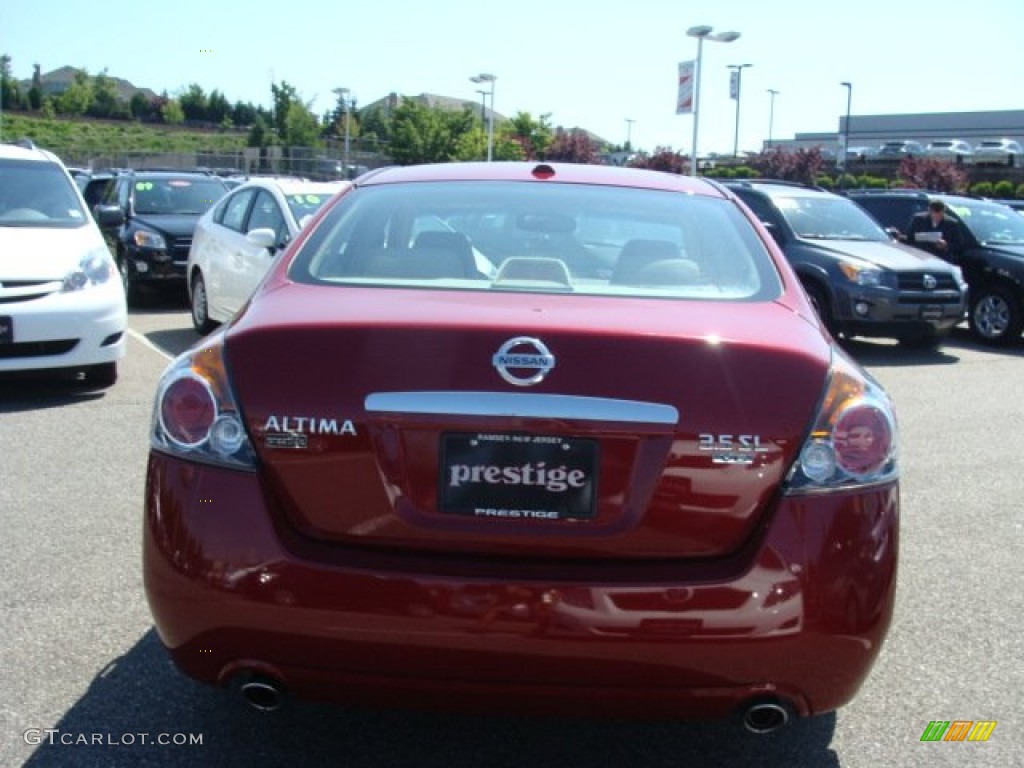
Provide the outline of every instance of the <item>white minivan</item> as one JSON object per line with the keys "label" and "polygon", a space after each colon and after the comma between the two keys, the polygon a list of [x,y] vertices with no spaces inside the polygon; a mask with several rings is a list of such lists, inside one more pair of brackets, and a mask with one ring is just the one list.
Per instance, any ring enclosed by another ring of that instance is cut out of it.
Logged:
{"label": "white minivan", "polygon": [[124,356],[127,316],[124,290],[108,248],[77,187],[61,161],[55,155],[23,140],[15,144],[0,144],[0,374],[29,371],[66,372],[82,378],[88,386],[109,387],[117,381],[117,362]]}

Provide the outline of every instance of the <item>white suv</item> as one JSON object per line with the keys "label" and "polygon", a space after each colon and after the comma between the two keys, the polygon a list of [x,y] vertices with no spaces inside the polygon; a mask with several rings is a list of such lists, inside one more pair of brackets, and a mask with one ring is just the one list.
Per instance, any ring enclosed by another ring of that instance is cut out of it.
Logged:
{"label": "white suv", "polygon": [[110,387],[117,379],[117,361],[124,357],[127,320],[124,291],[112,257],[71,176],[57,156],[24,141],[14,144],[0,144],[0,374],[19,371],[61,371],[83,376],[89,386]]}

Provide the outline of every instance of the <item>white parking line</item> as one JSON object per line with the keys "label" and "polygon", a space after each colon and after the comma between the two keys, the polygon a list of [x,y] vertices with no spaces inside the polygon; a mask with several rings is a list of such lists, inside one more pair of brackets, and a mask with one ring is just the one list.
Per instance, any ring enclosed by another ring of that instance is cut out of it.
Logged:
{"label": "white parking line", "polygon": [[127,332],[129,336],[138,341],[147,347],[161,355],[170,362],[175,357],[171,355],[164,350],[154,344],[144,335],[128,327]]}

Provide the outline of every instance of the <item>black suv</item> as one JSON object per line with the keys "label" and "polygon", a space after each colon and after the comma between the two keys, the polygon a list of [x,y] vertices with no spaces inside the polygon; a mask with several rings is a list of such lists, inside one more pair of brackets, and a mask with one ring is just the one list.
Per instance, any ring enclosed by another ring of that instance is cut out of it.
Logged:
{"label": "black suv", "polygon": [[184,293],[186,289],[186,265],[195,226],[200,216],[227,192],[228,187],[219,177],[203,172],[135,170],[122,172],[112,179],[95,211],[96,218],[119,268],[129,305],[138,302],[142,285],[159,286],[174,285]]}
{"label": "black suv", "polygon": [[968,321],[972,332],[979,341],[996,345],[1010,344],[1019,338],[1024,328],[1024,217],[1001,203],[963,196],[925,192],[918,190],[851,190],[846,194],[877,220],[883,227],[905,233],[913,216],[927,210],[930,199],[938,199],[945,203],[949,217],[959,224],[963,246],[962,253],[952,256],[962,270],[969,287]]}
{"label": "black suv", "polygon": [[966,305],[966,286],[958,268],[927,253],[892,241],[885,231],[857,205],[845,198],[822,189],[779,181],[754,180],[725,182],[768,229],[795,270],[823,322],[835,336],[892,337],[908,345],[937,346],[964,317]]}

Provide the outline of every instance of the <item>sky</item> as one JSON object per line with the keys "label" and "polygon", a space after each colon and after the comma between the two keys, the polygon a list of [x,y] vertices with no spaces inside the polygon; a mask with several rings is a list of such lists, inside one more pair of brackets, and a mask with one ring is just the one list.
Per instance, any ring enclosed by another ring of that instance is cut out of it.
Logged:
{"label": "sky", "polygon": [[[196,83],[207,93],[218,89],[229,101],[271,106],[271,83],[288,82],[318,115],[335,106],[334,88],[347,87],[359,107],[394,93],[411,96],[427,93],[481,102],[480,87],[468,78],[479,73],[494,74],[494,108],[500,115],[548,115],[552,126],[584,128],[613,143],[650,151],[660,146],[690,152],[694,115],[676,115],[678,63],[697,58],[697,41],[685,32],[698,24],[741,33],[736,41],[703,43],[698,142],[699,153],[760,150],[765,140],[793,138],[796,133],[836,132],[847,107],[847,89],[839,84],[849,81],[852,116],[1024,109],[1023,60],[1024,1],[976,0],[970,3],[862,0],[852,3],[794,0],[638,0],[616,4],[585,0],[519,0],[507,3],[458,0],[387,0],[381,3],[307,0],[299,5],[239,2],[106,0],[97,5],[74,0],[4,1],[0,7],[0,52],[11,56],[14,77],[29,79],[37,62],[44,73],[66,65],[113,76],[174,96]],[[743,65],[737,135],[737,102],[729,98],[730,65]]]}

